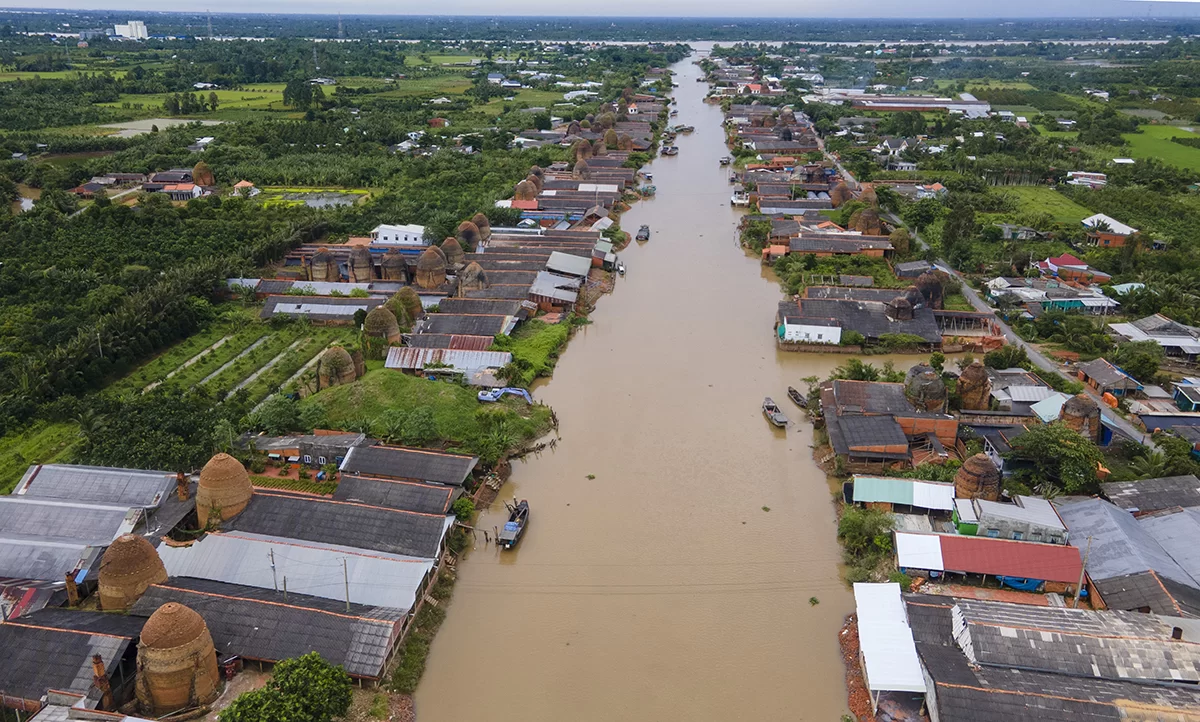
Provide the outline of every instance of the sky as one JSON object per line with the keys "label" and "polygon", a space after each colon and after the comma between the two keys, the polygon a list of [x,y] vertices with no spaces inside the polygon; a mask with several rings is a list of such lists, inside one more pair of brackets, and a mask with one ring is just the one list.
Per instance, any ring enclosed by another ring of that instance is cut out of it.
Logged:
{"label": "sky", "polygon": [[[949,19],[964,18],[1087,17],[1200,17],[1200,0],[933,0],[682,0],[605,0],[602,14],[594,3],[567,3],[557,0],[440,0],[434,4],[388,0],[358,0],[352,4],[331,0],[259,0],[251,5],[254,13],[382,14],[513,15],[636,17],[740,17],[899,18],[905,17]],[[46,6],[69,9],[102,10],[168,10],[159,0],[54,0]],[[202,0],[189,5],[187,10],[238,14],[252,9],[244,0]]]}

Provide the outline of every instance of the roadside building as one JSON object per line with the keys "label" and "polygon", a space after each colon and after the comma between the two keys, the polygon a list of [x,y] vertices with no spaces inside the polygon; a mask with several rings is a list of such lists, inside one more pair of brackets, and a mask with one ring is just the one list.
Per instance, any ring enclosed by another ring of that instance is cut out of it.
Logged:
{"label": "roadside building", "polygon": [[1118,397],[1130,395],[1142,389],[1142,385],[1135,379],[1122,370],[1103,358],[1098,358],[1093,361],[1082,363],[1077,366],[1077,373],[1079,380],[1101,393],[1108,393]]}
{"label": "roadside building", "polygon": [[1081,220],[1082,224],[1086,230],[1089,241],[1094,245],[1104,248],[1124,246],[1129,236],[1138,233],[1138,229],[1132,227],[1102,213],[1098,213]]}
{"label": "roadside building", "polygon": [[1136,516],[1174,508],[1200,507],[1200,480],[1194,475],[1188,475],[1165,477],[1123,482],[1105,482],[1100,485],[1102,495],[1118,507]]}
{"label": "roadside building", "polygon": [[1200,617],[1200,583],[1174,556],[1179,556],[1193,566],[1191,561],[1194,538],[1181,547],[1176,540],[1158,536],[1163,530],[1141,522],[1151,517],[1135,518],[1132,514],[1102,499],[1089,499],[1061,505],[1058,510],[1071,535],[1071,544],[1087,551],[1087,568],[1093,605],[1101,605],[1111,609],[1142,610],[1155,613]]}
{"label": "roadside building", "polygon": [[1161,314],[1155,314],[1131,322],[1110,324],[1109,328],[1118,343],[1124,341],[1153,341],[1163,347],[1167,356],[1180,361],[1194,362],[1200,353],[1200,329],[1179,323]]}

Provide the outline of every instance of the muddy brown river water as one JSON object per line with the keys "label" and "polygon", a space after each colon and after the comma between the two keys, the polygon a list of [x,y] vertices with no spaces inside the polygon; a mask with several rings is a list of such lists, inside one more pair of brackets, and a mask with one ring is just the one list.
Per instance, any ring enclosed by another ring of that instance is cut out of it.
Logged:
{"label": "muddy brown river water", "polygon": [[[650,223],[653,238],[620,253],[629,271],[570,343],[551,379],[534,394],[554,407],[561,421],[558,449],[518,464],[502,495],[530,500],[531,524],[517,551],[500,553],[481,538],[462,565],[454,597],[415,698],[420,722],[575,720],[839,720],[847,700],[836,632],[854,604],[839,575],[831,485],[811,459],[811,429],[785,395],[807,375],[825,376],[847,357],[777,352],[771,329],[780,288],[758,262],[737,247],[734,235],[739,212],[730,207],[720,109],[702,102],[706,91],[692,57],[676,66],[678,116],[672,122],[695,125],[695,133],[678,138],[679,155],[652,163],[657,198],[637,203],[621,220],[627,231]],[[786,433],[770,428],[759,408],[768,394],[794,419]],[[478,522],[482,529],[502,524],[499,503]]]}

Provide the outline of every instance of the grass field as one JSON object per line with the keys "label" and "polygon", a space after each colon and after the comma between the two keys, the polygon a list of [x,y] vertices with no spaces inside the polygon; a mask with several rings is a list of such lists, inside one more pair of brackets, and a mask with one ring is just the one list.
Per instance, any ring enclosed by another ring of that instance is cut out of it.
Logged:
{"label": "grass field", "polygon": [[409,413],[417,409],[428,409],[432,412],[440,438],[451,444],[463,444],[481,434],[484,429],[480,417],[480,410],[494,411],[502,409],[512,412],[507,429],[517,441],[535,438],[545,431],[551,410],[544,406],[529,406],[523,401],[510,397],[499,403],[483,405],[477,399],[475,389],[444,381],[432,381],[389,369],[376,369],[369,371],[356,382],[326,389],[303,400],[302,404],[318,404],[324,407],[330,428],[347,429],[363,424],[372,426],[388,412]]}
{"label": "grass field", "polygon": [[411,96],[460,95],[470,88],[472,83],[471,79],[464,76],[454,75],[445,75],[426,78],[404,79],[395,82],[393,89],[380,93],[374,97],[404,97]]}
{"label": "grass field", "polygon": [[0,439],[0,493],[9,494],[30,465],[36,463],[51,463],[69,460],[74,446],[79,440],[79,429],[76,424],[67,422],[53,423],[39,422],[23,432],[10,434]]}
{"label": "grass field", "polygon": [[410,55],[405,56],[405,65],[409,67],[414,67],[426,65],[433,65],[438,66],[459,63],[469,63],[478,56],[464,55],[428,55],[428,61],[424,60],[420,55]]}
{"label": "grass field", "polygon": [[82,72],[93,73],[107,72],[116,77],[122,77],[128,72],[124,70],[105,68],[93,68],[95,69],[38,72],[16,71],[0,72],[0,82],[9,82],[17,80],[26,80],[35,78],[54,79],[61,79],[74,78]]}
{"label": "grass field", "polygon": [[1130,145],[1122,151],[1134,158],[1157,158],[1166,163],[1190,170],[1200,171],[1200,149],[1172,142],[1171,137],[1188,137],[1195,138],[1200,136],[1177,127],[1161,125],[1143,125],[1140,133],[1122,135]]}
{"label": "grass field", "polygon": [[1066,223],[1075,223],[1091,215],[1091,211],[1065,197],[1052,188],[1045,186],[1013,186],[997,189],[1001,192],[1011,194],[1017,198],[1021,211],[1032,213],[1046,213],[1052,216],[1055,221]]}
{"label": "grass field", "polygon": [[555,91],[548,91],[532,89],[519,89],[513,97],[514,101],[506,101],[502,99],[493,99],[483,107],[483,111],[489,115],[496,116],[502,113],[505,104],[518,103],[525,103],[532,107],[543,107],[550,109],[556,102],[563,102],[563,93]]}
{"label": "grass field", "polygon": [[[228,109],[283,109],[283,97],[284,83],[263,83],[244,90],[194,91],[207,101],[210,94],[215,92],[218,96],[219,110]],[[121,109],[127,104],[133,109],[159,110],[165,101],[173,93],[159,94],[122,94],[117,101],[99,104],[100,106]]]}

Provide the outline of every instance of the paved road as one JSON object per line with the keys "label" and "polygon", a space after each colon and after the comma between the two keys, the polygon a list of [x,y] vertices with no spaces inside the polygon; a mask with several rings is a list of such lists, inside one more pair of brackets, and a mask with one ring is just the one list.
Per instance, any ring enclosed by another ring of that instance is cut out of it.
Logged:
{"label": "paved road", "polygon": [[[1059,365],[1017,335],[1008,324],[996,316],[995,320],[1008,342],[1024,349],[1031,362],[1042,370],[1054,373],[1067,380],[1078,381],[1073,375],[1064,372]],[[1148,436],[1125,419],[1113,413],[1105,413],[1107,406],[1103,404],[1100,393],[1085,385],[1085,392],[1099,404],[1105,420],[1133,439],[1139,441],[1152,449],[1156,448]],[[994,310],[968,283],[965,278],[944,260],[939,258],[935,262],[939,268],[957,279],[961,283],[963,295],[977,311],[992,314]],[[842,166],[840,160],[825,150],[823,139],[818,138],[818,142],[827,159],[832,161],[851,189],[857,189],[859,184],[849,171]],[[912,240],[922,249],[929,247],[917,233],[912,231]],[[903,224],[900,218],[894,213],[886,212],[886,217],[898,226]]]}
{"label": "paved road", "polygon": [[[1009,343],[1024,349],[1031,362],[1041,370],[1057,374],[1066,380],[1079,381],[1074,375],[1063,371],[1059,365],[1036,348],[1019,337],[1008,324],[996,316],[995,321]],[[1148,436],[1124,418],[1110,412],[1106,412],[1107,406],[1103,403],[1100,393],[1085,384],[1084,391],[1100,405],[1104,419],[1131,438],[1153,449],[1155,445],[1150,441]],[[976,310],[985,313],[994,314],[994,310],[967,281],[960,273],[955,270],[943,259],[938,258],[935,262],[938,268],[960,281],[963,295]],[[916,232],[912,232],[912,239],[923,249],[928,247]],[[888,212],[886,215],[894,224],[901,225],[902,221],[893,213]]]}

